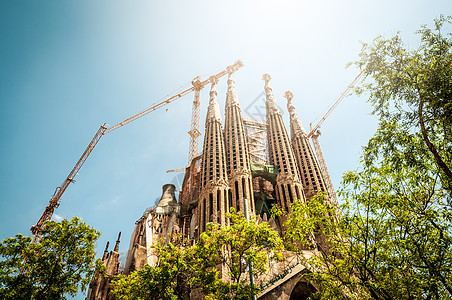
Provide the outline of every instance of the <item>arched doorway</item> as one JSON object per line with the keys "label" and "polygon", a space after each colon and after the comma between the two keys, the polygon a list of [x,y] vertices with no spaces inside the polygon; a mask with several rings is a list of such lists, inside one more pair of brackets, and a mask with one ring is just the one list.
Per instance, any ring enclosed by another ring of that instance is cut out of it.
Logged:
{"label": "arched doorway", "polygon": [[304,300],[308,298],[310,296],[316,291],[315,287],[311,284],[305,281],[299,281],[295,286],[292,291],[290,295],[290,300]]}

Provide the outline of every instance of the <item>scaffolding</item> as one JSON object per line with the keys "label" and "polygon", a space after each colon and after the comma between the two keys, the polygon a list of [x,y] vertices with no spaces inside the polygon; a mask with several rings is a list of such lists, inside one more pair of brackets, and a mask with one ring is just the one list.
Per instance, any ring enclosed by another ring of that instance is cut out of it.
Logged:
{"label": "scaffolding", "polygon": [[250,161],[256,164],[268,164],[269,158],[268,154],[267,131],[267,126],[266,122],[262,121],[247,119],[243,119],[244,128],[249,150],[250,157]]}

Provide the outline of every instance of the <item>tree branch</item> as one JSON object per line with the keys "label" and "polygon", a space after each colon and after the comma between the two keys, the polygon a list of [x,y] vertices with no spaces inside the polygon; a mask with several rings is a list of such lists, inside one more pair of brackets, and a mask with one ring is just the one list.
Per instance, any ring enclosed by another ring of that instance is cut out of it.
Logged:
{"label": "tree branch", "polygon": [[420,120],[421,131],[424,141],[426,144],[428,148],[433,155],[435,159],[437,164],[444,172],[449,179],[452,179],[452,172],[447,166],[441,158],[435,147],[430,140],[427,134],[427,132],[425,126],[424,118],[422,113],[423,109],[424,101],[421,94],[418,112],[419,122]]}

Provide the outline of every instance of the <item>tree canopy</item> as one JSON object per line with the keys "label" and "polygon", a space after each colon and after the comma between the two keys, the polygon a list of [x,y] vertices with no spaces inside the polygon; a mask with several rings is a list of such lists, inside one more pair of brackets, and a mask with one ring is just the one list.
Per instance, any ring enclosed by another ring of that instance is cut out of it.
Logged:
{"label": "tree canopy", "polygon": [[249,222],[240,214],[231,213],[227,215],[232,225],[221,227],[212,223],[207,223],[207,230],[201,234],[199,240],[193,245],[189,245],[187,241],[180,243],[170,242],[166,245],[158,244],[153,246],[159,259],[156,266],[145,265],[143,269],[133,272],[128,276],[118,276],[113,282],[113,293],[117,299],[189,299],[190,292],[197,289],[203,293],[207,299],[249,299],[253,294],[257,294],[259,290],[256,286],[252,286],[249,281],[244,275],[248,273],[249,263],[252,262],[254,267],[254,274],[258,276],[266,272],[269,260],[283,260],[282,251],[283,245],[278,233],[269,227],[267,223],[257,224],[255,217]]}
{"label": "tree canopy", "polygon": [[[452,299],[452,212],[451,208],[452,130],[452,37],[450,32],[444,32],[444,28],[451,23],[451,17],[442,16],[435,20],[432,30],[424,25],[416,32],[420,37],[419,48],[410,50],[403,42],[400,33],[389,39],[378,37],[370,44],[364,44],[359,59],[354,64],[364,70],[365,78],[357,90],[358,94],[367,95],[379,122],[377,131],[363,148],[360,169],[345,173],[339,194],[344,201],[343,214],[336,223],[321,215],[335,215],[335,209],[320,196],[307,203],[295,202],[286,222],[288,239],[308,244],[313,242],[304,230],[314,230],[328,237],[328,252],[320,246],[318,255],[306,261],[313,271],[305,276],[321,290],[313,298],[328,299]],[[299,244],[293,242],[288,244],[296,252]]]}
{"label": "tree canopy", "polygon": [[31,238],[18,234],[14,237],[8,238],[1,242],[0,247],[0,299],[65,299],[66,293],[74,297],[80,288],[84,291],[89,283],[94,271],[93,262],[95,258],[95,243],[100,233],[87,225],[75,216],[71,221],[63,220],[59,222],[50,221],[45,222],[41,232],[42,236],[38,243],[32,243]]}

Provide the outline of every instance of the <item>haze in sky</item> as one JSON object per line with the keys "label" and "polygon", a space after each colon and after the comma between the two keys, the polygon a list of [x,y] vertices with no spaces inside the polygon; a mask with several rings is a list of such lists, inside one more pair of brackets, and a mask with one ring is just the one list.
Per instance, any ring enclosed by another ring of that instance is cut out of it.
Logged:
{"label": "haze in sky", "polygon": [[[362,42],[370,42],[379,35],[389,38],[400,31],[409,48],[416,48],[419,42],[414,32],[423,24],[432,24],[433,19],[441,14],[452,14],[451,0],[411,1],[368,0],[320,1],[249,1],[138,1],[1,1],[0,6],[0,164],[0,240],[20,233],[29,235],[29,228],[37,222],[55,189],[67,176],[97,130],[104,123],[113,125],[141,111],[182,86],[189,87],[192,79],[200,74],[204,79],[240,59],[246,65],[234,74],[243,117],[261,119],[265,117],[262,74],[269,73],[272,77],[271,86],[288,128],[288,115],[283,94],[288,89],[294,94],[293,102],[305,128],[316,123],[359,72],[355,67],[345,68],[346,63],[357,59]],[[193,93],[103,137],[77,176],[76,183],[70,185],[54,215],[55,220],[77,216],[103,233],[96,248],[100,257],[107,240],[114,241],[118,232],[122,231],[121,251],[127,250],[134,223],[160,197],[162,184],[171,183],[180,188],[184,173],[165,173],[169,169],[181,168],[187,165],[191,111]],[[357,168],[360,150],[376,129],[377,120],[368,114],[371,110],[364,95],[360,97],[353,95],[344,100],[322,125],[320,142],[335,188],[339,188],[343,172]],[[208,96],[208,87],[201,94],[201,129],[203,133]],[[220,106],[223,111],[226,92],[226,79],[222,78],[217,87]]]}

